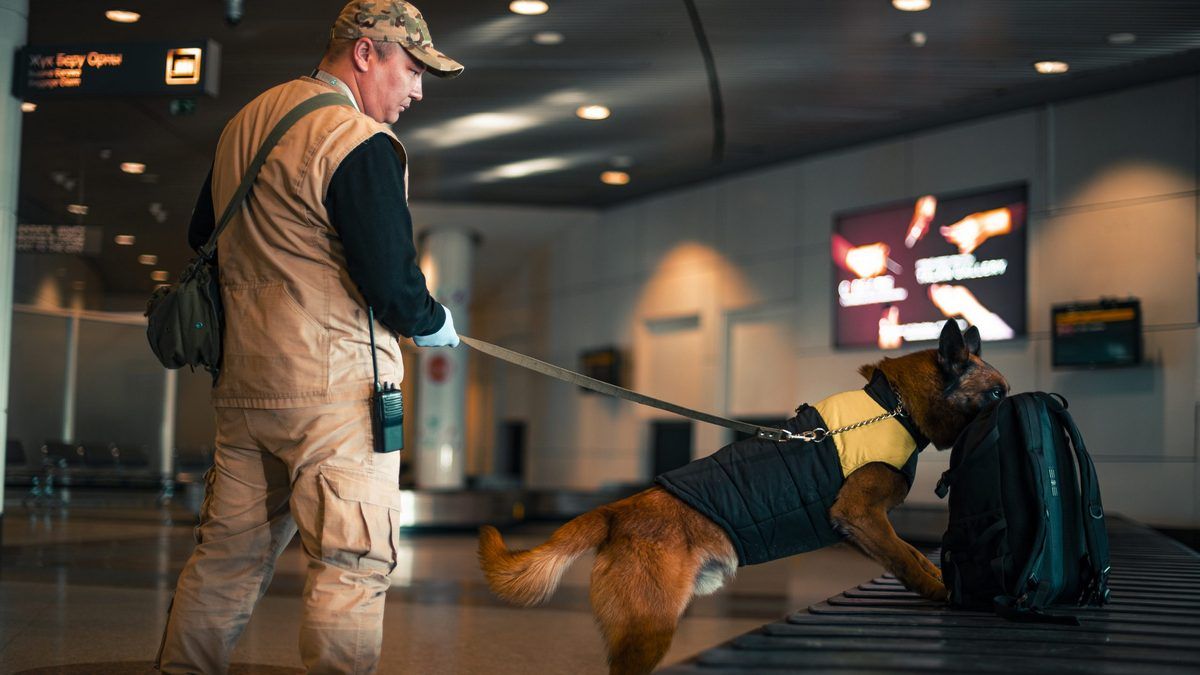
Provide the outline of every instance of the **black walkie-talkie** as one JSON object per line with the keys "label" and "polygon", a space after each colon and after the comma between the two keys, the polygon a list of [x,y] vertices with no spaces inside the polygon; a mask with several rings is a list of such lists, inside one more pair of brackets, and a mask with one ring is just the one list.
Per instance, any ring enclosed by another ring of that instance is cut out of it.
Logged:
{"label": "black walkie-talkie", "polygon": [[403,403],[401,390],[393,383],[380,383],[377,365],[376,349],[374,337],[374,325],[373,310],[369,305],[368,314],[374,384],[372,400],[372,413],[375,444],[374,452],[385,453],[395,452],[403,449]]}

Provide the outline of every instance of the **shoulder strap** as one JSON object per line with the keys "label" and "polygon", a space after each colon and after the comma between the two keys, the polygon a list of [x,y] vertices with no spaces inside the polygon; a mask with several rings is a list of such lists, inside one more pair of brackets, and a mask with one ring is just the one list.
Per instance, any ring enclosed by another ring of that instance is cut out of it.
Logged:
{"label": "shoulder strap", "polygon": [[955,457],[952,453],[951,467],[940,476],[935,488],[935,494],[940,498],[945,498],[949,490],[968,467],[987,456],[999,442],[1000,436],[998,426],[1000,409],[1006,402],[1002,401],[991,407],[985,422],[979,421],[973,422],[957,441],[953,453],[959,453],[959,462],[954,464]]}
{"label": "shoulder strap", "polygon": [[[1039,514],[1046,508],[1043,478],[1046,474],[1046,468],[1042,456],[1043,450],[1053,453],[1053,448],[1045,448],[1041,428],[1043,414],[1048,421],[1048,414],[1039,398],[1029,394],[1023,394],[1012,397],[1027,456],[1034,467],[1034,483],[1040,503],[1036,506]],[[1034,572],[1045,550],[1048,524],[1044,518],[1036,518],[1035,545],[1019,578],[1018,585],[1023,586]]]}
{"label": "shoulder strap", "polygon": [[209,239],[200,251],[201,257],[210,261],[219,236],[247,196],[259,171],[270,153],[284,134],[301,118],[319,108],[337,105],[350,105],[349,101],[343,94],[331,92],[317,95],[305,100],[294,108],[277,123],[265,140],[247,169],[237,190],[228,204]]}
{"label": "shoulder strap", "polygon": [[1107,533],[1104,528],[1104,515],[1095,467],[1078,429],[1066,408],[1065,399],[1061,402],[1046,396],[1047,406],[1055,415],[1066,430],[1078,465],[1083,514],[1082,519],[1092,577],[1080,604],[1103,604],[1108,597],[1107,579],[1109,572],[1109,554]]}

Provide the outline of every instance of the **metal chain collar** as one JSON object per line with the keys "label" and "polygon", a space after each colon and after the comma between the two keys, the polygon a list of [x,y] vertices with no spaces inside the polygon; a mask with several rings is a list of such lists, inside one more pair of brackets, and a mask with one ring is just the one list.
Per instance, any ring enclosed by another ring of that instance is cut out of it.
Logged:
{"label": "metal chain collar", "polygon": [[872,418],[849,425],[830,431],[820,427],[797,434],[793,434],[790,440],[800,440],[806,442],[820,442],[829,437],[870,425],[892,418],[905,416],[903,402],[897,391],[897,406],[892,410]]}

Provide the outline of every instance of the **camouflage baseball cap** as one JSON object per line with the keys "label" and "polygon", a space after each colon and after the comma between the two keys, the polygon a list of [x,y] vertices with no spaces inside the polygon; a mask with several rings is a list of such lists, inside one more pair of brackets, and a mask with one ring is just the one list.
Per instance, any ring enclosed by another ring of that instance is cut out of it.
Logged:
{"label": "camouflage baseball cap", "polygon": [[411,4],[402,0],[352,0],[342,9],[331,30],[331,39],[356,39],[364,37],[374,40],[398,43],[415,59],[425,64],[429,72],[439,77],[452,78],[462,73],[465,67],[433,47],[428,27],[419,10]]}

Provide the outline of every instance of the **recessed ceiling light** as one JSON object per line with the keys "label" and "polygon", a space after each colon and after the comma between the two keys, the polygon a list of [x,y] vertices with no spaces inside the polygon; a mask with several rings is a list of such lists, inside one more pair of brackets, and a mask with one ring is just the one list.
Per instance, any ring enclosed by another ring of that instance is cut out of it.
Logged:
{"label": "recessed ceiling light", "polygon": [[634,159],[627,155],[617,155],[610,158],[610,162],[614,167],[621,168],[631,168],[634,164]]}
{"label": "recessed ceiling light", "polygon": [[138,256],[138,262],[143,265],[152,266],[157,264],[158,260],[157,255],[151,254],[144,254]]}
{"label": "recessed ceiling light", "polygon": [[1058,74],[1068,72],[1069,66],[1066,62],[1060,61],[1039,61],[1034,64],[1035,69],[1042,74]]}
{"label": "recessed ceiling light", "polygon": [[610,185],[619,186],[628,184],[630,181],[630,177],[627,172],[619,171],[606,171],[602,173],[600,178],[603,183]]}
{"label": "recessed ceiling light", "polygon": [[535,43],[541,45],[554,45],[561,44],[565,39],[562,33],[554,32],[540,32],[533,35],[532,40]]}
{"label": "recessed ceiling light", "polygon": [[79,216],[87,215],[89,209],[87,205],[77,204],[68,204],[67,209],[68,213],[75,215],[81,215]]}
{"label": "recessed ceiling light", "polygon": [[105,17],[111,21],[121,23],[135,23],[140,20],[141,15],[136,12],[125,10],[109,10],[105,12]]}
{"label": "recessed ceiling light", "polygon": [[1135,43],[1138,37],[1134,34],[1129,32],[1119,32],[1108,35],[1107,39],[1110,44],[1117,45],[1126,45]]}
{"label": "recessed ceiling light", "polygon": [[931,0],[892,0],[893,7],[899,10],[911,12],[922,11],[929,9],[931,5]]}
{"label": "recessed ceiling light", "polygon": [[576,112],[577,116],[586,120],[603,120],[608,118],[611,113],[607,107],[600,105],[589,105],[578,108]]}
{"label": "recessed ceiling light", "polygon": [[144,163],[130,162],[123,162],[120,166],[121,170],[126,173],[135,175],[144,173],[146,167]]}
{"label": "recessed ceiling light", "polygon": [[21,111],[25,113],[30,113],[36,111],[38,107],[36,103],[26,101],[21,103]]}
{"label": "recessed ceiling light", "polygon": [[132,245],[136,243],[136,235],[116,235],[114,238],[114,242],[119,245],[127,246]]}
{"label": "recessed ceiling light", "polygon": [[546,13],[549,8],[548,4],[541,0],[513,0],[509,6],[510,11],[523,15],[538,15]]}
{"label": "recessed ceiling light", "polygon": [[923,47],[927,42],[927,34],[921,31],[914,31],[909,34],[909,40],[912,45],[916,47]]}
{"label": "recessed ceiling light", "polygon": [[151,280],[158,282],[166,282],[169,278],[169,272],[166,270],[155,270],[151,275]]}

